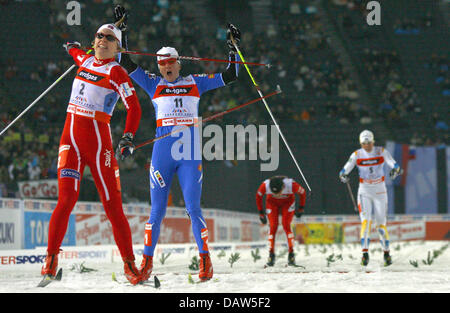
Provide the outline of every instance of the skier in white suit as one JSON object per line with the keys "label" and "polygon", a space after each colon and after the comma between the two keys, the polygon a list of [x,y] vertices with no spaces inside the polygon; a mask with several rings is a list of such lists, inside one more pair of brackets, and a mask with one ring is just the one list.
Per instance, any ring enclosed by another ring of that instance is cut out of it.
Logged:
{"label": "skier in white suit", "polygon": [[388,206],[387,190],[385,185],[384,168],[385,162],[391,169],[389,174],[392,180],[402,174],[402,170],[387,150],[379,146],[374,146],[374,136],[372,132],[368,130],[364,130],[360,135],[359,139],[362,148],[352,153],[349,159],[339,174],[340,179],[344,184],[349,181],[348,175],[356,165],[358,168],[360,182],[358,192],[358,206],[361,222],[361,231],[360,235],[363,254],[361,264],[365,266],[369,263],[369,254],[370,234],[372,223],[374,219],[379,235],[384,254],[384,265],[388,266],[392,264],[392,260],[389,251],[389,235],[386,227]]}

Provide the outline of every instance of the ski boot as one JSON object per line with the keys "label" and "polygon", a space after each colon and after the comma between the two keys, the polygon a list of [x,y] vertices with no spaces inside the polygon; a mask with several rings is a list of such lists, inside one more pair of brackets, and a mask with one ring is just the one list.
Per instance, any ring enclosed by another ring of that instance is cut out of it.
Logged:
{"label": "ski boot", "polygon": [[58,264],[58,254],[47,254],[46,258],[45,259],[44,264],[41,270],[41,275],[44,276],[46,275],[52,278],[56,276]]}
{"label": "ski boot", "polygon": [[135,285],[139,283],[141,278],[141,275],[135,264],[134,259],[129,258],[127,259],[123,259],[124,263],[124,272],[125,276],[132,285]]}
{"label": "ski boot", "polygon": [[274,252],[270,252],[269,254],[268,263],[267,261],[266,266],[270,266],[270,267],[274,266],[275,260],[275,254]]}
{"label": "ski boot", "polygon": [[143,257],[140,267],[141,277],[141,281],[145,281],[148,280],[151,274],[153,266],[153,256],[148,256],[144,254]]}
{"label": "ski boot", "polygon": [[389,251],[385,251],[384,254],[384,266],[388,266],[392,264],[392,259],[389,253]]}
{"label": "ski boot", "polygon": [[369,261],[369,256],[368,252],[364,252],[361,260],[361,265],[366,266],[368,265]]}
{"label": "ski boot", "polygon": [[289,252],[288,257],[288,265],[290,266],[294,266],[296,265],[295,260],[295,256],[294,252]]}
{"label": "ski boot", "polygon": [[205,281],[210,280],[213,276],[213,268],[209,253],[200,253],[200,262],[199,267],[200,269],[199,274],[199,278],[201,281]]}

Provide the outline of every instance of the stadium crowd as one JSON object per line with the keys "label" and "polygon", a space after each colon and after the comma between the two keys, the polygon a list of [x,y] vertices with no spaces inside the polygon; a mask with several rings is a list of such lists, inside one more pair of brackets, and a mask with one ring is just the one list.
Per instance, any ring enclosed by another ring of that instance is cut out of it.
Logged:
{"label": "stadium crowd", "polygon": [[[403,80],[396,51],[364,50],[362,58],[372,81],[380,83],[379,109],[374,109],[361,105],[357,84],[344,69],[339,57],[330,45],[320,11],[313,4],[305,5],[303,0],[296,0],[289,3],[273,1],[274,14],[277,18],[277,24],[268,26],[266,33],[257,34],[242,30],[241,48],[248,57],[247,61],[270,63],[274,67],[269,71],[263,68],[252,68],[253,72],[263,91],[272,91],[278,83],[286,92],[270,101],[272,109],[278,120],[313,124],[327,123],[331,120],[344,124],[352,123],[369,124],[376,118],[383,118],[388,125],[408,118],[408,114],[420,114],[421,106],[416,93],[410,84]],[[16,181],[56,177],[56,165],[60,131],[64,122],[69,86],[66,81],[65,89],[56,87],[29,114],[32,118],[22,119],[0,139],[0,196],[13,195],[17,190]],[[162,44],[176,47],[180,54],[222,59],[227,57],[224,25],[217,28],[217,37],[198,40],[202,30],[185,8],[186,3],[179,0],[158,0],[156,6],[144,6],[142,1],[124,3],[125,7],[132,8],[129,25],[129,50],[155,52]],[[66,23],[66,8],[57,2],[46,1],[54,14],[49,14],[48,21],[52,30],[50,37],[54,41],[63,43],[69,40],[90,40],[93,31],[100,24],[113,21],[113,5],[107,1],[91,0],[82,3],[100,14],[90,14],[81,27],[71,28]],[[3,77],[1,85],[8,83],[19,85],[24,80],[36,83],[42,89],[46,88],[72,64],[71,59],[61,53],[61,57],[37,66],[33,71],[21,74],[18,64],[20,60],[14,58],[1,62],[0,67]],[[256,93],[246,74],[242,71],[239,80],[245,81],[203,96],[200,108],[203,118],[233,107],[256,97]],[[269,124],[269,118],[263,106],[254,106],[252,110],[239,110],[235,114],[216,120],[216,124],[239,123],[245,125],[253,123]],[[0,92],[0,124],[2,129],[24,109],[24,103],[17,105],[6,93]],[[444,92],[449,90],[448,59],[441,56],[432,56],[429,66],[435,70],[438,83]],[[225,70],[225,65],[211,62],[183,62],[182,74],[193,73],[211,73]],[[120,138],[125,116],[123,106],[119,101],[112,122],[113,139]],[[145,129],[145,140],[154,135],[154,110],[149,108],[141,123]],[[154,58],[132,56],[141,67],[157,74],[158,70]],[[138,154],[136,158],[121,164],[123,168],[134,168],[148,165],[148,157]],[[414,134],[411,138],[411,144],[440,144],[446,137],[434,140]],[[347,6],[351,10],[361,9],[361,1],[335,0],[336,4]],[[142,106],[150,107],[147,97],[140,88],[136,88]],[[435,127],[446,128],[438,116],[433,116]],[[43,110],[44,106],[53,110]]]}

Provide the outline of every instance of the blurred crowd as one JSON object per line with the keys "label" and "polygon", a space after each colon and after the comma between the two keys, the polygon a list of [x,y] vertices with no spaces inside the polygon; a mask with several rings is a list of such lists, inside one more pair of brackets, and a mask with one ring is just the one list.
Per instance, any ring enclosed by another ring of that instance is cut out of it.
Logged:
{"label": "blurred crowd", "polygon": [[[31,125],[27,125],[22,121],[18,121],[15,130],[9,130],[2,138],[0,145],[0,185],[0,196],[10,196],[15,194],[18,190],[17,182],[21,181],[57,178],[57,157],[59,141],[59,129],[56,127],[51,127],[45,132],[37,132]],[[10,123],[9,119],[5,118],[6,114],[2,113],[2,124]]]}
{"label": "blurred crowd", "polygon": [[429,68],[432,72],[435,78],[435,83],[438,87],[441,92],[443,96],[450,96],[450,72],[449,70],[450,62],[448,54],[444,54],[440,55],[433,53],[429,61],[425,64],[425,68]]}
{"label": "blurred crowd", "polygon": [[[284,93],[269,100],[277,120],[313,124],[336,122],[342,124],[371,124],[377,117],[395,123],[421,112],[421,105],[416,92],[409,82],[403,80],[399,57],[395,51],[370,49],[362,50],[360,62],[365,62],[369,78],[379,90],[379,108],[371,108],[361,104],[360,88],[345,69],[326,32],[322,14],[314,2],[301,0],[281,1],[273,0],[272,7],[276,23],[269,25],[264,33],[247,32],[242,28],[241,47],[249,62],[271,63],[272,69],[253,67],[252,72],[264,93],[273,91],[279,83]],[[20,121],[0,139],[0,196],[18,189],[13,186],[15,181],[49,178],[55,178],[59,138],[65,118],[65,104],[69,96],[71,79],[66,79],[60,88],[56,88],[42,100],[53,110],[44,111],[40,105],[27,114],[33,116]],[[203,56],[211,58],[223,59],[228,57],[225,25],[218,26],[216,36],[211,38],[203,36],[201,27],[186,8],[187,2],[179,0],[155,0],[156,5],[148,6],[146,1],[120,2],[130,10],[128,36],[129,50],[155,52],[162,46],[175,46],[181,55]],[[65,4],[57,1],[42,1],[50,6],[51,12],[47,20],[52,30],[50,34],[52,41],[60,43],[70,40],[80,41],[85,45],[92,40],[93,33],[100,24],[114,21],[113,1],[90,0],[82,2],[82,9],[89,7],[90,13],[79,27],[67,26]],[[4,80],[19,85],[26,80],[44,89],[62,74],[72,63],[71,58],[62,53],[32,70],[22,74],[14,57],[0,62],[0,67]],[[228,87],[204,94],[200,104],[200,112],[204,118],[231,108],[257,97],[257,93],[242,67],[241,74],[237,82]],[[243,109],[214,121],[218,124],[232,124],[270,123],[270,119],[263,105],[254,105],[251,110]],[[136,88],[144,113],[139,136],[143,141],[154,136],[154,112],[147,95],[140,88]],[[444,56],[433,56],[428,65],[436,74],[436,82],[442,89],[442,93],[449,92],[448,58]],[[208,62],[182,62],[182,75],[193,73],[211,73],[225,71],[226,64]],[[16,116],[20,113],[24,106],[14,106],[6,94],[0,93],[1,108],[0,123],[2,129]],[[113,140],[120,138],[126,116],[126,112],[119,99],[112,122]],[[136,158],[120,164],[122,168],[133,169],[148,166],[148,157],[138,153]],[[143,68],[154,73],[158,73],[155,58],[132,56],[133,60]],[[353,0],[333,0],[336,5],[346,7],[350,10],[363,12],[363,1]],[[430,144],[429,140],[416,134],[410,139],[418,144]],[[428,13],[419,26],[428,26],[433,22]],[[435,127],[445,128],[446,124],[436,116]],[[343,16],[342,22],[351,28],[352,21]],[[400,21],[402,28],[410,27],[410,21]]]}

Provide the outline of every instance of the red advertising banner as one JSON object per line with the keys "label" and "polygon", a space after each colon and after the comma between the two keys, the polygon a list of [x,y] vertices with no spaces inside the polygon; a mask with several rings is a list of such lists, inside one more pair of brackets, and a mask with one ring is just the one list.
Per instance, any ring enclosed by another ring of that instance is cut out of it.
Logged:
{"label": "red advertising banner", "polygon": [[[420,221],[418,222],[396,222],[388,223],[387,227],[391,240],[395,241],[402,240],[450,240],[450,221]],[[344,237],[345,242],[357,242],[360,238],[360,224],[352,223],[344,223]],[[372,227],[371,238],[377,241],[378,237],[375,227]]]}
{"label": "red advertising banner", "polygon": [[426,231],[425,240],[450,240],[450,221],[446,222],[426,222]]}
{"label": "red advertising banner", "polygon": [[[191,228],[191,221],[187,218],[177,218],[165,217],[162,224],[161,229],[159,240],[158,243],[194,243],[195,241]],[[205,218],[208,230],[208,242],[215,242],[214,219]]]}
{"label": "red advertising banner", "polygon": [[[77,245],[115,244],[113,235],[111,225],[105,214],[76,214],[76,231]],[[160,232],[159,243],[194,243],[195,241],[192,233],[190,220],[187,218],[181,218],[165,217],[162,223]],[[137,216],[127,215],[128,220],[132,234],[133,243],[138,244],[143,244],[145,223],[148,221],[148,216]],[[213,243],[215,239],[214,223],[214,219],[206,219],[208,230],[208,240]]]}

